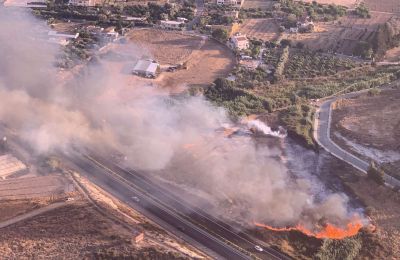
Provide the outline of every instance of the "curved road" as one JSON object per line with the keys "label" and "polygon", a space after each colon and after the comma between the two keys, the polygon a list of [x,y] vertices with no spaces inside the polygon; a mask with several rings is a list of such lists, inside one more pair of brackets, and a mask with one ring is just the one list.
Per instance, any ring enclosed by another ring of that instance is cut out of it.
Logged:
{"label": "curved road", "polygon": [[[338,145],[330,139],[332,111],[331,107],[333,102],[340,98],[350,98],[356,96],[366,91],[356,92],[347,94],[324,101],[317,110],[314,123],[314,138],[320,146],[324,148],[328,152],[334,156],[346,162],[362,172],[366,174],[369,167],[369,163],[348,152],[343,149]],[[385,174],[385,182],[389,185],[394,187],[399,186],[400,188],[400,181],[389,175]]]}

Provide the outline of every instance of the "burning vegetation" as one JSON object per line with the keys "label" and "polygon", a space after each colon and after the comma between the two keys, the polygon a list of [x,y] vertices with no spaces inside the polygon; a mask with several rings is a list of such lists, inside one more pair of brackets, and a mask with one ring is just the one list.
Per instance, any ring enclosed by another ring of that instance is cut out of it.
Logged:
{"label": "burning vegetation", "polygon": [[254,224],[259,227],[265,228],[272,231],[283,232],[298,231],[308,236],[313,237],[320,239],[328,238],[329,239],[342,239],[353,236],[357,235],[360,230],[363,226],[362,222],[359,220],[355,220],[348,223],[345,228],[342,228],[329,223],[327,223],[320,229],[316,231],[313,231],[300,224],[299,224],[294,227],[290,227],[278,228],[263,224],[259,223]]}

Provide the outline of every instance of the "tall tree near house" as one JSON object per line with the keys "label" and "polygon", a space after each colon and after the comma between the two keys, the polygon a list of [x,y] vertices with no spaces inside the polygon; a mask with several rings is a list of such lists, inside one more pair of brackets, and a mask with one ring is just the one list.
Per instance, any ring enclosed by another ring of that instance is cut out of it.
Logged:
{"label": "tall tree near house", "polygon": [[219,41],[223,43],[225,43],[228,39],[228,33],[226,29],[218,28],[216,29],[212,32],[212,36]]}

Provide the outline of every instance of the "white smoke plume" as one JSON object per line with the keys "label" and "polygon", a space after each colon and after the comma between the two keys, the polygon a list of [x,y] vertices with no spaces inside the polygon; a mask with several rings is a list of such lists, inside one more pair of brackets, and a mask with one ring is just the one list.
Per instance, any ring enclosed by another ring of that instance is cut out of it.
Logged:
{"label": "white smoke plume", "polygon": [[[57,70],[52,66],[58,49],[38,39],[45,25],[27,13],[0,9],[0,120],[17,131],[20,137],[39,153],[45,154],[57,149],[67,149],[72,145],[78,144],[86,147],[96,147],[116,149],[126,155],[131,166],[144,171],[160,172],[168,179],[177,183],[200,189],[207,193],[221,205],[227,200],[238,206],[233,209],[232,214],[236,219],[240,218],[245,222],[258,221],[276,225],[288,225],[303,221],[314,222],[326,217],[330,222],[340,224],[350,217],[346,196],[338,193],[317,199],[310,188],[310,184],[307,179],[293,177],[285,166],[278,158],[282,151],[276,148],[270,148],[266,145],[256,145],[252,138],[225,138],[217,134],[215,130],[230,122],[224,111],[211,105],[201,97],[192,97],[179,100],[169,98],[159,89],[134,82],[128,86],[124,76],[106,68],[100,64],[87,69],[85,74],[74,81],[65,84],[57,80]],[[266,134],[281,137],[281,133],[274,132],[267,126],[258,121],[250,121],[249,125],[257,128]]]}

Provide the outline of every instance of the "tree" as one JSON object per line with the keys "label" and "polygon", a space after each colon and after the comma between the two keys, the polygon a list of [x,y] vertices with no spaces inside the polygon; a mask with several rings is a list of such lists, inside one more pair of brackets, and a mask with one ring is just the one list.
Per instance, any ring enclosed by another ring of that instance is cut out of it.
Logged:
{"label": "tree", "polygon": [[370,165],[367,171],[367,177],[371,179],[378,183],[379,185],[383,185],[384,183],[384,171],[380,168],[378,168],[378,167],[374,161],[371,161]]}
{"label": "tree", "polygon": [[212,33],[212,37],[213,37],[219,41],[225,43],[227,41],[228,37],[228,31],[226,29],[219,28],[215,29]]}

